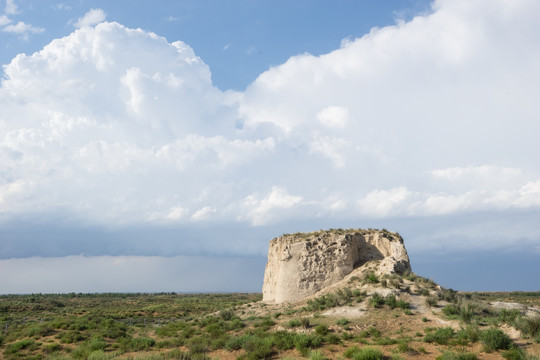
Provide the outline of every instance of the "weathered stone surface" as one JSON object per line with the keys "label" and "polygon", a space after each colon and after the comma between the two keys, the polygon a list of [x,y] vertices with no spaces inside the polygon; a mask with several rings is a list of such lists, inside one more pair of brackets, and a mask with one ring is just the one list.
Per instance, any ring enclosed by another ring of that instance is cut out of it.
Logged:
{"label": "weathered stone surface", "polygon": [[270,241],[263,287],[263,301],[269,303],[279,303],[299,300],[307,297],[339,281],[358,267],[370,261],[379,261],[377,268],[377,273],[382,274],[401,273],[411,270],[408,255],[403,243],[403,239],[396,233],[392,233],[385,230],[352,230],[338,230],[322,231],[306,234],[301,233],[284,235]]}

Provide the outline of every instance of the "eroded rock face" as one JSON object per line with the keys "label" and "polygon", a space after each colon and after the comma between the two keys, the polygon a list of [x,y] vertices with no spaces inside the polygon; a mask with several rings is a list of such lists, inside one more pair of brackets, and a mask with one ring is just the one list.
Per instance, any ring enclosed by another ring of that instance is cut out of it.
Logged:
{"label": "eroded rock face", "polygon": [[263,287],[263,301],[270,303],[279,303],[299,300],[314,294],[323,289],[341,280],[355,269],[369,261],[380,261],[377,268],[377,273],[401,273],[411,270],[408,255],[403,243],[403,239],[397,234],[386,231],[372,230],[330,230],[306,234],[300,233],[281,236],[270,241]]}

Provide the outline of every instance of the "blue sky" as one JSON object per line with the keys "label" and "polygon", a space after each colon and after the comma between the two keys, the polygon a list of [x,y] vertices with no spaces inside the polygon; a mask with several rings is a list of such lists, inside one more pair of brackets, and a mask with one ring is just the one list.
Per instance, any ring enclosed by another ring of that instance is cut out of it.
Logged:
{"label": "blue sky", "polygon": [[386,228],[403,235],[415,272],[461,290],[540,290],[538,279],[540,244],[540,148],[537,141],[539,130],[540,37],[536,31],[540,5],[527,0],[349,1],[160,1],[74,1],[70,2],[2,0],[0,4],[0,61],[4,66],[0,94],[0,293],[116,291],[260,291],[268,240],[283,233],[343,227]]}
{"label": "blue sky", "polygon": [[0,32],[2,47],[0,58],[1,64],[6,64],[16,55],[22,52],[30,54],[40,49],[53,39],[65,36],[74,30],[73,24],[90,9],[102,9],[106,12],[108,21],[116,21],[130,28],[139,28],[153,32],[172,41],[181,40],[189,44],[202,59],[210,66],[214,83],[221,89],[242,90],[260,74],[271,66],[280,65],[291,56],[307,52],[317,55],[329,52],[338,47],[343,39],[359,37],[368,32],[372,27],[390,25],[397,19],[407,19],[416,14],[429,11],[429,0],[391,0],[382,2],[362,1],[282,1],[238,0],[225,2],[216,0],[204,1],[179,1],[165,0],[157,2],[120,0],[112,2],[91,0],[69,1],[36,1],[14,0],[18,12],[10,16],[13,24],[21,21],[43,31],[34,34],[30,31],[26,40],[12,33]]}

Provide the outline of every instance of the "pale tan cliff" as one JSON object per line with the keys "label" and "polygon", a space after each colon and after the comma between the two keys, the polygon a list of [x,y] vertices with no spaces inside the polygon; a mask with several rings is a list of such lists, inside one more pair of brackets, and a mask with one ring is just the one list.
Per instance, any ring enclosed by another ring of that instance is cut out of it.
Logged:
{"label": "pale tan cliff", "polygon": [[408,255],[400,235],[383,230],[360,230],[356,229],[344,230],[340,229],[310,233],[300,233],[283,235],[270,241],[263,287],[263,301],[269,303],[278,303],[295,301],[308,297],[341,280],[355,269],[362,266],[368,262],[377,261],[376,273],[380,275],[384,274],[401,273],[411,270]]}

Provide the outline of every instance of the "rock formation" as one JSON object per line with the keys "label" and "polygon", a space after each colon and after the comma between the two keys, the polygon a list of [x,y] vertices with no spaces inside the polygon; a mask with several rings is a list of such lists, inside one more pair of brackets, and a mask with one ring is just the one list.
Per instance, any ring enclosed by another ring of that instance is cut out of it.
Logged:
{"label": "rock formation", "polygon": [[310,233],[300,233],[283,235],[270,241],[263,287],[263,301],[269,303],[278,303],[296,301],[312,295],[329,286],[341,280],[355,269],[360,267],[369,262],[378,261],[375,272],[380,275],[384,274],[401,273],[411,270],[408,255],[400,235],[383,230],[360,230],[356,229],[344,230],[340,229]]}

